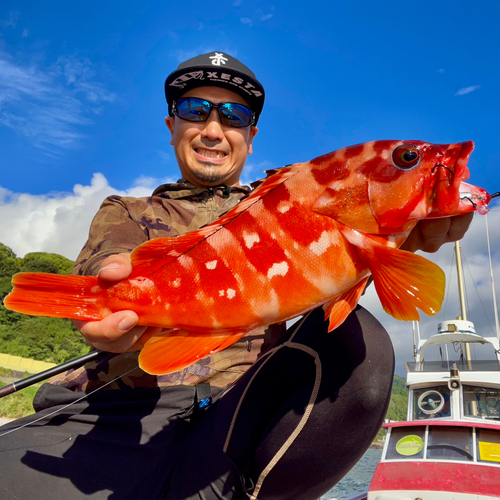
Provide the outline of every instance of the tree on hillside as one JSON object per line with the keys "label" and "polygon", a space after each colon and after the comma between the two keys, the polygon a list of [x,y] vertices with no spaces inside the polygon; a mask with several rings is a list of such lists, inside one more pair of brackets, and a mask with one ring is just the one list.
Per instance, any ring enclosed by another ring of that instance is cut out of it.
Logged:
{"label": "tree on hillside", "polygon": [[17,258],[16,254],[8,247],[0,242],[0,299],[3,299],[12,289],[11,283],[12,275],[20,271],[21,259]]}
{"label": "tree on hillside", "polygon": [[16,254],[8,247],[0,242],[0,277],[9,277],[9,278],[20,270],[21,259],[17,258]]}
{"label": "tree on hillside", "polygon": [[[60,363],[85,354],[89,351],[89,347],[70,321],[66,319],[28,316],[7,310],[0,301],[0,352],[50,362]],[[4,298],[12,289],[11,281],[14,274],[21,271],[32,272],[49,272],[57,274],[70,274],[74,263],[61,255],[41,252],[28,253],[24,258],[20,258],[8,247],[0,243],[0,299]]]}
{"label": "tree on hillside", "polygon": [[74,263],[74,262],[67,258],[58,254],[41,252],[33,252],[27,254],[22,260],[21,271],[26,272],[42,272],[67,275],[71,273]]}

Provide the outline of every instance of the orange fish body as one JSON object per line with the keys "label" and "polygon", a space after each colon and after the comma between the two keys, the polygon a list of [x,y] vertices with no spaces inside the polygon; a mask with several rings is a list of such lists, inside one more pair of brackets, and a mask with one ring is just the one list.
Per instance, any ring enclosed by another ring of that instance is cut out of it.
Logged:
{"label": "orange fish body", "polygon": [[449,145],[434,145],[418,141],[376,141],[342,149],[305,163],[292,165],[268,173],[249,196],[213,223],[191,233],[173,238],[158,238],[141,245],[132,252],[133,271],[129,279],[110,284],[94,277],[63,276],[21,272],[13,278],[14,290],[5,300],[6,307],[22,313],[89,320],[99,320],[116,311],[130,309],[138,313],[140,325],[157,326],[167,330],[158,335],[142,336],[143,349],[138,360],[143,370],[157,374],[175,371],[214,351],[225,348],[255,328],[291,319],[323,304],[332,329],[340,325],[357,304],[371,275],[384,309],[398,319],[415,320],[419,317],[417,309],[433,315],[439,310],[444,293],[444,276],[439,267],[420,256],[398,249],[418,221],[427,218],[449,216],[477,210],[485,214],[490,197],[482,189],[463,183],[468,177],[467,161],[473,148],[472,142]]}

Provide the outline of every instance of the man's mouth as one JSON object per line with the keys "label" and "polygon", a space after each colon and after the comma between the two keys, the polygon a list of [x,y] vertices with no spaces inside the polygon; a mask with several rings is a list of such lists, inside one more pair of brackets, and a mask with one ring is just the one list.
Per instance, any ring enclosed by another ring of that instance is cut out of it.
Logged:
{"label": "man's mouth", "polygon": [[228,154],[222,151],[213,150],[202,148],[196,148],[194,149],[197,154],[207,158],[222,159],[226,157],[227,155]]}

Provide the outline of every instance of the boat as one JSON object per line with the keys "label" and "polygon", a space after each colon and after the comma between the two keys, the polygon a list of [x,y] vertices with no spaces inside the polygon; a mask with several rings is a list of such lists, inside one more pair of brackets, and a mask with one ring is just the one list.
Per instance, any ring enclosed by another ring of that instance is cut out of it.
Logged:
{"label": "boat", "polygon": [[[497,336],[483,336],[477,333],[473,323],[466,318],[461,261],[460,246],[456,241],[457,267],[462,314],[460,318],[439,322],[436,334],[421,340],[418,324],[414,324],[414,360],[405,363],[409,393],[407,421],[389,422],[383,425],[387,432],[381,458],[368,489],[337,498],[344,500],[492,500],[500,498],[500,340],[497,311],[495,306]],[[471,346],[483,345],[483,359],[471,359]],[[428,354],[432,348],[440,350],[440,359],[435,360]]]}
{"label": "boat", "polygon": [[[477,333],[473,323],[467,320],[464,296],[460,244],[455,243],[460,300],[462,313],[460,318],[439,322],[437,334],[421,340],[419,328],[414,328],[414,361],[405,363],[409,396],[407,421],[385,423],[387,433],[382,456],[368,490],[367,500],[491,500],[500,498],[500,345],[497,320],[497,336],[482,336]],[[485,359],[471,359],[471,347],[480,344],[489,347],[490,355]],[[441,355],[438,361],[429,360],[428,352],[431,347],[439,349]],[[457,359],[451,359],[450,353],[456,352]]]}

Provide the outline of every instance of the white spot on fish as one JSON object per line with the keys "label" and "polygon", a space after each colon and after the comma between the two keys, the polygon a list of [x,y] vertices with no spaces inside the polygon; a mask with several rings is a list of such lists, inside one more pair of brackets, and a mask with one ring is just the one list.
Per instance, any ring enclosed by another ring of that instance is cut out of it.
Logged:
{"label": "white spot on fish", "polygon": [[172,282],[171,283],[172,286],[177,288],[180,287],[181,283],[181,278],[177,278]]}
{"label": "white spot on fish", "polygon": [[217,264],[218,261],[216,260],[212,260],[214,261],[206,262],[206,264],[205,264],[207,269],[212,270],[216,268]]}
{"label": "white spot on fish", "polygon": [[94,285],[91,289],[91,292],[94,293],[98,293],[100,290],[100,288],[97,284],[95,287]]}
{"label": "white spot on fish", "polygon": [[282,201],[278,204],[277,208],[278,212],[282,213],[283,214],[287,212],[291,207],[291,203],[288,201]]}
{"label": "white spot on fish", "polygon": [[329,247],[332,245],[331,236],[328,231],[323,231],[320,237],[317,241],[312,242],[309,246],[309,248],[315,255],[319,256],[326,252]]}
{"label": "white spot on fish", "polygon": [[233,289],[227,289],[227,297],[230,299],[234,298],[236,294],[236,291]]}
{"label": "white spot on fish", "polygon": [[289,269],[288,262],[284,261],[279,263],[274,263],[268,271],[267,276],[270,279],[275,276],[285,276],[287,273]]}
{"label": "white spot on fish", "polygon": [[219,296],[222,297],[224,296],[225,292],[224,290],[219,290]]}
{"label": "white spot on fish", "polygon": [[255,233],[246,233],[246,231],[243,235],[246,247],[250,249],[252,248],[254,244],[260,242],[260,239],[259,234]]}

